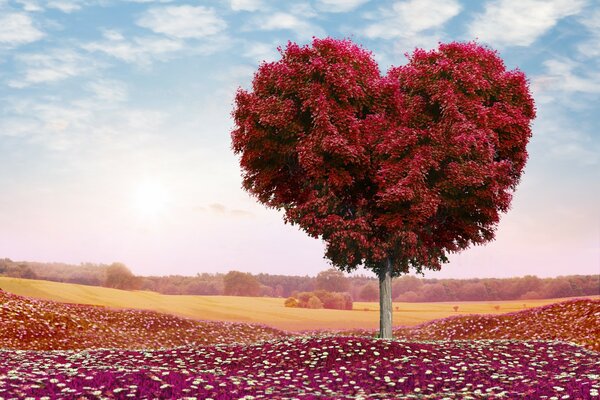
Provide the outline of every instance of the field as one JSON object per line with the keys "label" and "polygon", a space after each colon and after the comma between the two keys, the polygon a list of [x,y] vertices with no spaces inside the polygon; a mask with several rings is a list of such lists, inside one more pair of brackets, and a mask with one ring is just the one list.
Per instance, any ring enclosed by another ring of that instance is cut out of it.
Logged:
{"label": "field", "polygon": [[[264,324],[281,329],[294,331],[320,329],[376,329],[379,323],[378,303],[354,302],[354,311],[292,309],[283,307],[284,299],[278,298],[237,297],[223,296],[175,296],[163,295],[153,292],[136,291],[132,292],[98,287],[60,283],[45,281],[0,277],[0,288],[15,294],[60,302],[107,306],[117,308],[127,308],[144,309],[197,319]],[[554,303],[562,300],[540,300],[489,302],[417,303],[394,303],[394,325],[399,326],[412,326],[433,320],[461,314],[501,314]],[[454,311],[453,306],[458,306],[458,312]]]}
{"label": "field", "polygon": [[[523,398],[528,399],[598,399],[600,390],[600,299],[574,299],[497,315],[455,315],[414,326],[397,327],[394,331],[396,340],[377,340],[372,330],[356,329],[333,331],[293,332],[241,322],[203,321],[150,311],[68,303],[37,299],[0,291],[0,399],[43,398],[91,399],[166,398],[215,399],[395,399],[415,398],[430,399]],[[74,293],[56,292],[65,302],[68,296],[90,296],[72,289]],[[348,315],[378,314],[374,312],[355,310],[341,313]],[[122,302],[128,295],[121,293]]]}

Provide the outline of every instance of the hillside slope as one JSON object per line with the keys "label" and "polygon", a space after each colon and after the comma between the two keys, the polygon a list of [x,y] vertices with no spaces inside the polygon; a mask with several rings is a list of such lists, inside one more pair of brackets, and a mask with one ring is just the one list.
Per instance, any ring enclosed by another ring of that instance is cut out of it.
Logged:
{"label": "hillside slope", "polygon": [[[50,349],[131,348],[154,348],[212,344],[253,343],[261,340],[282,339],[294,334],[264,326],[250,324],[192,320],[145,310],[117,310],[99,306],[68,304],[29,298],[0,291],[0,348],[45,350]],[[479,315],[459,316],[435,321],[415,327],[396,328],[395,338],[411,340],[504,339],[533,340],[556,340],[576,343],[600,352],[600,300],[579,299],[503,315]],[[373,336],[374,331],[355,330],[347,332],[336,332],[336,336]],[[328,331],[304,332],[302,336],[329,335]]]}
{"label": "hillside slope", "polygon": [[112,348],[135,349],[173,347],[189,345],[205,345],[229,343],[249,343],[288,336],[284,332],[264,326],[236,323],[199,321],[146,310],[123,309],[117,310],[99,306],[60,303],[52,301],[29,298],[0,291],[0,348],[9,349],[48,350],[69,350],[73,349]]}
{"label": "hillside slope", "polygon": [[423,324],[415,327],[397,329],[395,335],[413,340],[452,340],[495,339],[542,340],[557,340],[577,343],[596,351],[600,351],[600,300],[590,299],[575,299],[517,312],[501,315],[469,315],[452,317]]}

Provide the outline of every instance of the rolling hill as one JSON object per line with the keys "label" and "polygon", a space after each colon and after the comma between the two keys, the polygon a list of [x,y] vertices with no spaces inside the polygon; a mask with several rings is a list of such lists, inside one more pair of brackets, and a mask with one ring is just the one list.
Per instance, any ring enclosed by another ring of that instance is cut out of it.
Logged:
{"label": "rolling hill", "polygon": [[[296,331],[318,329],[342,330],[347,329],[377,329],[379,322],[378,303],[354,302],[354,311],[328,310],[324,309],[314,310],[287,308],[283,306],[284,299],[259,297],[207,296],[166,295],[144,291],[127,291],[91,286],[61,283],[47,281],[0,277],[0,288],[8,292],[29,297],[60,302],[103,306],[115,308],[128,308],[148,310],[196,319],[264,324],[280,329]],[[417,303],[394,303],[394,326],[412,326],[438,319],[461,314],[502,314],[554,303],[566,299],[489,302]],[[459,307],[457,312],[453,311],[455,306]]]}

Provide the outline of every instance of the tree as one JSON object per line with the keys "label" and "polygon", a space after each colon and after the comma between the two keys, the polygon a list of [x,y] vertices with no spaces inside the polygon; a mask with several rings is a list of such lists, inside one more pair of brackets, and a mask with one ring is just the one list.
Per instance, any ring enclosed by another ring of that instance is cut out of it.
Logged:
{"label": "tree", "polygon": [[138,289],[140,282],[138,278],[122,263],[114,263],[106,267],[104,285],[105,287],[125,290],[129,290]]}
{"label": "tree", "polygon": [[312,45],[303,46],[289,42],[278,61],[261,64],[253,79],[251,91],[238,89],[233,114],[232,149],[240,158],[244,188],[266,206],[284,211],[284,221],[297,225],[312,237],[322,239],[326,246],[325,256],[337,269],[350,272],[363,265],[379,277],[380,295],[380,338],[392,337],[391,278],[415,270],[438,269],[448,260],[447,255],[493,239],[500,213],[507,211],[527,158],[526,147],[531,134],[530,123],[536,113],[525,76],[521,71],[507,71],[502,61],[494,51],[473,43],[442,44],[434,51],[415,50],[406,65],[390,69],[386,76],[381,76],[378,66],[369,52],[348,40],[313,39]]}
{"label": "tree", "polygon": [[259,296],[261,291],[261,286],[257,279],[250,274],[237,271],[230,271],[223,277],[224,289],[224,294],[232,296]]}
{"label": "tree", "polygon": [[377,287],[374,283],[371,282],[367,283],[361,288],[359,296],[362,301],[376,301],[378,297],[378,289]]}
{"label": "tree", "polygon": [[460,300],[473,301],[479,301],[488,299],[488,293],[485,284],[481,282],[470,282],[463,285],[459,293]]}
{"label": "tree", "polygon": [[349,289],[350,283],[346,277],[339,270],[333,269],[329,269],[319,273],[316,278],[316,289],[331,292],[345,292]]}
{"label": "tree", "polygon": [[418,278],[414,276],[406,275],[397,279],[393,282],[392,289],[392,294],[394,299],[404,293],[411,291],[417,291],[423,286],[423,282]]}

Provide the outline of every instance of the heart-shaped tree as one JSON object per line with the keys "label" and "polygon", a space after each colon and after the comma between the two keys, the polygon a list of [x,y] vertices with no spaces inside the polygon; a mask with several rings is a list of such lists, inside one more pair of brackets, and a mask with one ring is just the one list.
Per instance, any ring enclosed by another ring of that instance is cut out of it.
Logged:
{"label": "heart-shaped tree", "polygon": [[370,53],[350,41],[327,38],[314,40],[309,47],[291,43],[281,52],[282,60],[262,64],[255,75],[251,91],[238,90],[233,115],[236,126],[232,133],[232,148],[240,157],[244,188],[269,207],[285,210],[285,221],[298,225],[312,237],[322,238],[326,245],[326,256],[339,270],[350,271],[363,266],[375,272],[380,280],[380,338],[392,338],[391,279],[410,270],[440,269],[448,254],[493,240],[500,213],[509,209],[512,194],[521,176],[527,157],[526,146],[531,135],[530,123],[536,113],[524,73],[507,70],[496,52],[474,43],[442,43],[437,51],[414,51],[406,65],[392,69],[383,77]]}

